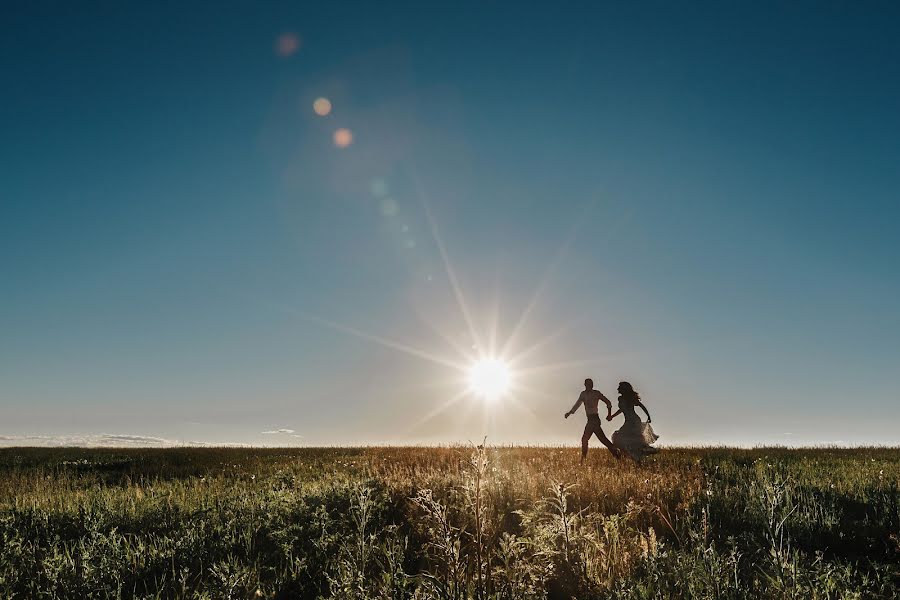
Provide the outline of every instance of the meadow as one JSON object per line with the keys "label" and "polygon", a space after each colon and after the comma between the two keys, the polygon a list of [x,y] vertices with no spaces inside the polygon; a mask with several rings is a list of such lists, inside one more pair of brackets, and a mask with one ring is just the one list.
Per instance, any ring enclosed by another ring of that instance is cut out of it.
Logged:
{"label": "meadow", "polygon": [[406,598],[429,599],[611,598],[895,598],[900,596],[900,449],[667,449],[638,466],[593,449],[583,468],[575,448],[461,447],[435,448],[283,449],[192,448],[160,449],[62,449],[12,448],[0,450],[0,598]]}

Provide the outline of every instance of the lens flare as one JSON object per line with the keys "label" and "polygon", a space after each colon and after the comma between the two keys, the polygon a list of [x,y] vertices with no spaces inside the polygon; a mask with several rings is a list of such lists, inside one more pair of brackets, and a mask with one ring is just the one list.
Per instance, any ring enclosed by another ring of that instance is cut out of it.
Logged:
{"label": "lens flare", "polygon": [[333,135],[333,143],[339,148],[345,148],[351,145],[353,141],[353,134],[349,129],[343,128],[338,128]]}
{"label": "lens flare", "polygon": [[315,100],[313,104],[313,109],[316,114],[323,117],[329,115],[332,109],[332,104],[329,99],[324,97],[320,97]]}
{"label": "lens flare", "polygon": [[296,33],[290,32],[285,32],[278,36],[275,43],[275,50],[276,54],[284,58],[288,57],[296,53],[300,47],[301,41],[300,37]]}

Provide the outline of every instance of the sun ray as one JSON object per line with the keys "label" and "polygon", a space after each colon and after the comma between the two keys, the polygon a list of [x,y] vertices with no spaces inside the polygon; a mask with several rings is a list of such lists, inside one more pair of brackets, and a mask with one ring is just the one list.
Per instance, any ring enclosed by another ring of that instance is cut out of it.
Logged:
{"label": "sun ray", "polygon": [[322,318],[310,315],[306,315],[308,319],[331,328],[403,353],[444,366],[450,367],[459,371],[464,371],[467,367],[463,364],[446,359],[433,354],[396,341]]}
{"label": "sun ray", "polygon": [[522,375],[530,375],[539,373],[559,371],[580,366],[595,365],[604,361],[613,356],[618,356],[611,353],[606,355],[591,358],[579,359],[561,362],[543,364],[532,367],[522,368],[517,370],[517,374]]}
{"label": "sun ray", "polygon": [[509,362],[514,365],[521,364],[525,359],[550,343],[556,340],[568,332],[581,321],[582,317],[578,317],[559,327],[555,330],[516,354],[510,357]]}
{"label": "sun ray", "polygon": [[[519,382],[515,386],[515,392],[519,393],[523,392],[545,400],[555,401],[559,401],[559,395],[555,396]],[[513,398],[516,394],[512,394]]]}
{"label": "sun ray", "polygon": [[495,288],[490,320],[489,327],[488,338],[489,351],[490,355],[497,355],[497,344],[499,325],[499,315],[500,305],[499,290]]}
{"label": "sun ray", "polygon": [[411,433],[452,406],[456,404],[468,395],[468,390],[462,390],[434,408],[409,426],[406,431],[407,434]]}
{"label": "sun ray", "polygon": [[482,432],[483,440],[494,436],[492,435],[496,430],[495,412],[487,406],[484,406],[482,412]]}
{"label": "sun ray", "polygon": [[517,398],[524,393],[539,397],[548,400],[557,400],[558,398],[542,392],[521,383],[517,383],[514,387],[508,398],[509,402],[519,409],[525,412],[535,419],[539,421],[536,412],[526,403],[522,402]]}
{"label": "sun ray", "polygon": [[422,322],[436,335],[443,341],[450,346],[463,358],[468,362],[472,362],[476,359],[476,355],[471,350],[466,348],[456,340],[433,324],[426,319],[422,319]]}
{"label": "sun ray", "polygon": [[433,238],[440,255],[447,277],[474,344],[479,348],[483,348],[481,340],[477,333],[475,325],[461,288],[458,281],[447,251],[439,232],[436,221],[433,216],[418,177],[414,177],[419,198]]}
{"label": "sun ray", "polygon": [[[451,360],[397,341],[375,334],[368,332],[299,310],[286,304],[269,302],[273,306],[295,316],[330,328],[383,346],[425,360],[460,371],[464,371],[468,367],[460,362]],[[472,355],[461,353],[464,358],[471,362]],[[444,338],[449,344],[454,345],[451,340]],[[436,328],[435,332],[444,337]]]}
{"label": "sun ray", "polygon": [[450,390],[458,390],[460,379],[458,375],[456,377],[434,378],[430,378],[424,381],[418,381],[401,384],[392,385],[390,389],[391,392],[398,395],[405,394],[414,394],[428,396],[438,394],[442,397]]}
{"label": "sun ray", "polygon": [[538,285],[503,347],[501,354],[507,354],[516,342],[522,330],[533,312],[538,305],[553,277],[554,273],[565,257],[574,242],[583,223],[587,221],[587,215],[597,200],[593,200],[586,203],[579,213],[579,217],[554,255],[549,265],[545,270]]}

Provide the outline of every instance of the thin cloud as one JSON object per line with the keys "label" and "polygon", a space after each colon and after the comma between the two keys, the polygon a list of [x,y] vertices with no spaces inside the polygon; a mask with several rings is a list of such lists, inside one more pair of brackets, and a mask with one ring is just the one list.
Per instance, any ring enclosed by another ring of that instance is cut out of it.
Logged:
{"label": "thin cloud", "polygon": [[276,429],[263,431],[262,430],[261,434],[268,435],[288,435],[294,438],[302,438],[303,436],[295,433],[295,430],[287,428]]}
{"label": "thin cloud", "polygon": [[104,434],[100,436],[102,442],[107,443],[118,443],[150,445],[169,445],[177,442],[162,438],[150,436],[146,436],[122,434]]}
{"label": "thin cloud", "polygon": [[42,435],[0,435],[0,445],[7,446],[73,447],[165,447],[188,446],[202,446],[207,444],[199,442],[175,440],[153,436],[147,436],[131,434],[116,434],[103,433],[99,434],[69,435],[52,436]]}

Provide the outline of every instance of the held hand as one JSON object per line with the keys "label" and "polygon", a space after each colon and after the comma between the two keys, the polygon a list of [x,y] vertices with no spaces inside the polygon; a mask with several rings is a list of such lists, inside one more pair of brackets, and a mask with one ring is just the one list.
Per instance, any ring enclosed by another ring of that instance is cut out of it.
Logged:
{"label": "held hand", "polygon": [[611,414],[608,414],[606,418],[607,421],[612,421],[613,418]]}

